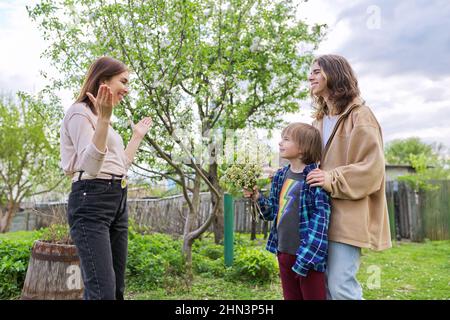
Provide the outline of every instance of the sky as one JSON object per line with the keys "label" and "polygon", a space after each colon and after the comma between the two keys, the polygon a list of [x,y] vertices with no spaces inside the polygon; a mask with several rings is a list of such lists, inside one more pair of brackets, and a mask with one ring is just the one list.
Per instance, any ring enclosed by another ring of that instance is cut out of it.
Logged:
{"label": "sky", "polygon": [[[385,143],[398,138],[418,137],[428,143],[437,142],[445,144],[449,155],[450,139],[450,34],[450,0],[362,0],[354,1],[332,0],[310,0],[300,6],[298,16],[309,23],[327,23],[328,31],[325,39],[320,45],[316,55],[329,53],[340,54],[347,58],[357,74],[362,95],[367,104],[373,111],[381,125]],[[45,81],[40,75],[39,70],[51,70],[49,62],[40,57],[47,45],[37,28],[27,15],[25,5],[32,5],[36,1],[26,0],[0,0],[0,39],[2,46],[0,53],[0,93],[13,94],[19,90],[35,93],[44,87]],[[310,123],[311,105],[310,101],[300,102],[300,112],[283,116],[286,121],[302,121]],[[66,108],[71,104],[71,98],[69,92],[59,93]],[[276,132],[271,144],[276,145],[278,132]]]}

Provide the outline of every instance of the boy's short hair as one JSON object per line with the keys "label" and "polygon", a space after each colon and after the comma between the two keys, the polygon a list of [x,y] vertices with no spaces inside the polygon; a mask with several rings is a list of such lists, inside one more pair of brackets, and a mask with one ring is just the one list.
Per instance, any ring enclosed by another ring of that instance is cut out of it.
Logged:
{"label": "boy's short hair", "polygon": [[311,125],[304,123],[299,122],[295,122],[290,124],[282,130],[282,134],[281,132],[282,137],[287,135],[297,142],[300,149],[302,153],[301,158],[302,162],[306,164],[316,163],[321,161],[322,153],[322,141],[319,130]]}

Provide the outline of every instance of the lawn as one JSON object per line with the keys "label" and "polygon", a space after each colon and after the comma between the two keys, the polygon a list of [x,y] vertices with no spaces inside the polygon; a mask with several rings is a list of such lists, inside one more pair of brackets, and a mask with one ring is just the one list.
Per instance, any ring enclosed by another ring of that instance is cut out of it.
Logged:
{"label": "lawn", "polygon": [[[378,252],[363,250],[358,278],[363,287],[364,298],[368,300],[377,300],[382,299],[386,300],[423,299],[450,299],[450,241],[427,241],[423,243],[395,242],[392,248],[386,251]],[[184,299],[240,299],[259,300],[282,299],[281,285],[278,279],[264,284],[257,284],[249,282],[243,282],[227,281],[222,278],[214,278],[196,274],[191,288],[177,283],[176,285],[145,292],[134,292],[129,289],[127,299],[169,299],[173,300]],[[254,246],[264,246],[264,239],[259,239],[250,243]]]}
{"label": "lawn", "polygon": [[[403,299],[450,299],[450,241],[427,241],[424,243],[409,243],[401,242],[394,243],[393,248],[381,252],[363,251],[360,270],[358,276],[358,278],[363,286],[365,299],[394,299],[398,300]],[[373,269],[377,269],[381,271],[381,279],[379,288],[370,288],[373,283],[369,278],[373,273]]]}
{"label": "lawn", "polygon": [[[444,241],[427,241],[423,243],[401,242],[394,242],[393,248],[380,252],[363,250],[358,278],[363,287],[364,298],[369,300],[378,299],[398,300],[411,299],[450,299],[450,240]],[[126,298],[140,300],[146,299],[157,300],[177,300],[190,299],[194,300],[213,299],[260,300],[283,299],[279,280],[276,275],[269,281],[256,281],[217,276],[208,270],[194,273],[194,280],[189,287],[179,276],[173,277],[169,276],[164,278],[160,284],[152,289],[141,289],[133,285],[133,281],[127,282]],[[239,246],[249,248],[264,248],[266,242],[259,234],[257,240],[251,242],[249,234],[235,234],[235,249]],[[36,232],[20,232],[0,234],[0,239],[7,239],[15,243],[25,241],[31,244],[40,234]],[[205,248],[216,255],[221,256],[221,247],[214,245],[210,234],[197,244],[198,248]],[[173,243],[173,252],[178,252],[178,243]],[[152,271],[143,266],[144,275]],[[163,242],[152,242],[156,245],[168,245]],[[270,254],[269,259],[275,260],[274,256]],[[143,251],[148,250],[148,247],[141,247]],[[202,261],[207,257],[201,256]]]}

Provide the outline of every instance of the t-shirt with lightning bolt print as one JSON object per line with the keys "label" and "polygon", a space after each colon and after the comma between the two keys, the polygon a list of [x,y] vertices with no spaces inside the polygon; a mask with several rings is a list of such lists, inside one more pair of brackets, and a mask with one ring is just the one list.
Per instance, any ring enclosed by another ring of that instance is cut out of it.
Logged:
{"label": "t-shirt with lightning bolt print", "polygon": [[277,225],[278,241],[278,251],[281,252],[295,255],[301,243],[299,236],[299,222],[300,224],[299,212],[300,196],[305,178],[303,174],[292,172],[290,168],[286,173],[286,178],[280,191],[279,208],[276,221]]}

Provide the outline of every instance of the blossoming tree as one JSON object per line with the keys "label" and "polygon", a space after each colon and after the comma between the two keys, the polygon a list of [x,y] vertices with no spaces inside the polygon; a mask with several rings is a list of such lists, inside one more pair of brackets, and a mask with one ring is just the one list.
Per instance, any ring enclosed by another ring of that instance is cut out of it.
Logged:
{"label": "blossoming tree", "polygon": [[[136,164],[143,171],[171,179],[180,185],[190,210],[185,220],[183,252],[190,267],[192,244],[214,221],[216,240],[220,240],[223,227],[222,199],[223,193],[218,182],[220,167],[216,160],[220,149],[218,144],[225,143],[223,130],[250,127],[271,129],[277,126],[283,113],[298,111],[298,100],[306,97],[308,91],[302,83],[306,78],[313,52],[323,35],[324,25],[309,26],[296,18],[297,2],[288,0],[237,0],[225,1],[191,0],[119,0],[115,1],[97,0],[41,0],[39,4],[28,9],[30,17],[37,22],[50,45],[45,53],[64,77],[55,79],[55,87],[78,88],[89,65],[97,56],[110,55],[125,62],[133,70],[132,93],[115,114],[123,120],[128,113],[134,120],[149,114],[155,122]],[[203,184],[211,193],[215,209],[199,228],[195,224],[199,208],[200,190]],[[208,146],[207,152],[195,152],[199,144]],[[121,129],[123,136],[131,135],[130,127]],[[181,155],[189,161],[179,161]]]}

